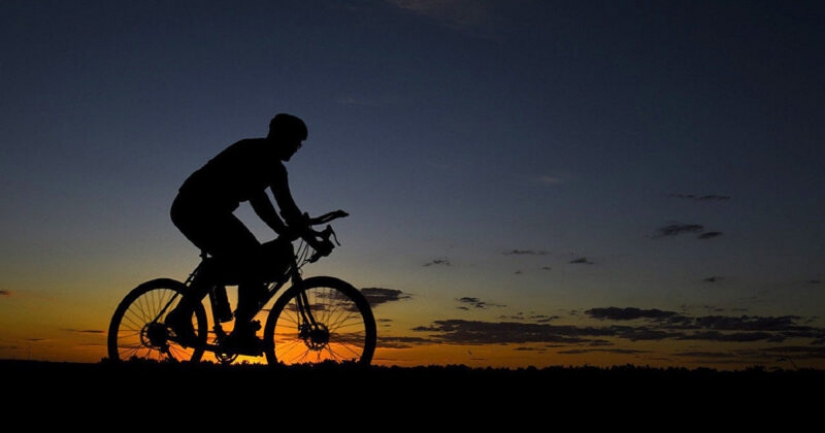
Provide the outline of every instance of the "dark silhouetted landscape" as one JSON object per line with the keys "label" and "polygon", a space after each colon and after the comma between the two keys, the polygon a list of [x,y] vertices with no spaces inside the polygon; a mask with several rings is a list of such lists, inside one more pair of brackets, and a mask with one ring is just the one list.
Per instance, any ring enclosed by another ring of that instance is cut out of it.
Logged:
{"label": "dark silhouetted landscape", "polygon": [[755,368],[739,371],[720,371],[709,369],[659,369],[633,366],[526,369],[469,368],[461,365],[441,367],[363,367],[332,365],[277,367],[255,364],[225,365],[206,363],[101,362],[94,364],[5,360],[0,362],[4,395],[12,397],[12,404],[68,407],[117,405],[122,410],[166,410],[179,404],[196,404],[207,418],[212,403],[220,402],[221,410],[244,408],[267,411],[299,410],[325,416],[347,410],[352,418],[366,417],[358,423],[377,423],[374,417],[389,410],[422,413],[412,418],[439,416],[454,421],[466,418],[466,422],[483,424],[482,418],[514,417],[513,422],[548,420],[584,409],[641,420],[652,414],[677,416],[686,424],[719,417],[742,422],[780,418],[795,422],[819,413],[825,372],[817,370],[768,370]]}

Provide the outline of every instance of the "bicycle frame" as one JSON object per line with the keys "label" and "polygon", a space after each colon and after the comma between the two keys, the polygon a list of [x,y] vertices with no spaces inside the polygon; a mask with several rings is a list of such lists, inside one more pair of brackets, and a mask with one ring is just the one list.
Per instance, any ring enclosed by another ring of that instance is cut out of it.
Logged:
{"label": "bicycle frame", "polygon": [[[317,261],[320,257],[315,254],[313,249],[301,239],[286,270],[281,277],[273,281],[267,282],[267,294],[259,301],[256,311],[256,315],[266,305],[290,282],[292,286],[299,286],[303,285],[302,269],[304,265]],[[211,307],[212,329],[219,338],[225,337],[226,333],[221,323],[232,320],[231,310],[226,293],[226,286],[231,284],[210,281],[211,288],[207,293]],[[302,291],[300,296],[296,299],[297,310],[302,320],[301,328],[303,333],[307,335],[319,327],[311,311],[306,294]],[[191,287],[195,278],[202,269],[209,256],[203,250],[200,255],[202,260],[189,275],[183,284],[187,287]],[[203,349],[217,353],[221,350],[217,344],[207,343]],[[162,311],[167,311],[180,294],[175,294]],[[334,236],[334,234],[329,226],[323,233],[325,237]],[[226,311],[230,312],[227,318],[221,314]]]}

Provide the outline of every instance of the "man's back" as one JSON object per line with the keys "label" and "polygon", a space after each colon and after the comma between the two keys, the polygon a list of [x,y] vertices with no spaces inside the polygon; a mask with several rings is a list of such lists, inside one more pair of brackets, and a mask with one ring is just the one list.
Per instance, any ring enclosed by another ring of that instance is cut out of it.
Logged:
{"label": "man's back", "polygon": [[192,174],[184,183],[180,189],[181,193],[204,205],[234,210],[238,207],[240,202],[246,201],[263,191],[269,186],[286,185],[286,169],[273,153],[272,144],[261,138],[252,138],[238,141],[225,149]]}

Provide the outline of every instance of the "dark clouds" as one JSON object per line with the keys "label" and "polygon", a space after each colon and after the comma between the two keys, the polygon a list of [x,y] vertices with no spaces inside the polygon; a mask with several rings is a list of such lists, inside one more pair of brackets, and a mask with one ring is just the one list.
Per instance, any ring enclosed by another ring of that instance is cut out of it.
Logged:
{"label": "dark clouds", "polygon": [[[677,352],[665,356],[684,357],[707,362],[752,364],[762,362],[775,362],[779,357],[792,355],[796,358],[825,358],[825,329],[804,325],[806,319],[794,315],[778,316],[720,315],[692,316],[672,311],[631,307],[599,307],[584,311],[584,316],[603,322],[605,326],[552,325],[562,319],[556,316],[549,320],[534,320],[532,318],[548,316],[519,314],[500,321],[452,319],[437,320],[428,325],[415,326],[412,331],[421,335],[420,339],[406,340],[405,344],[508,345],[513,345],[512,350],[552,350],[557,353],[571,355],[597,351],[621,354],[633,354],[645,352],[626,345],[648,341],[684,341],[733,343],[723,351]],[[457,298],[466,311],[470,307],[485,309],[490,305],[475,297]],[[761,344],[760,350],[754,349],[749,343]]]}
{"label": "dark clouds", "polygon": [[656,233],[653,237],[661,237],[674,236],[686,233],[701,233],[704,229],[703,225],[695,224],[686,224],[674,223],[657,229]]}
{"label": "dark clouds", "polygon": [[435,266],[451,266],[451,262],[447,259],[440,258],[442,259],[435,259],[431,261],[426,263],[423,265],[424,267]]}
{"label": "dark clouds", "polygon": [[586,314],[593,318],[619,321],[626,320],[631,320],[643,318],[651,318],[656,319],[672,317],[677,313],[669,312],[665,312],[657,309],[645,310],[634,308],[625,308],[609,307],[607,308],[596,308],[585,311]]}
{"label": "dark clouds", "polygon": [[596,264],[593,262],[585,257],[580,257],[569,261],[570,264],[591,264],[589,265]]}
{"label": "dark clouds", "polygon": [[432,325],[416,327],[416,331],[431,333],[431,338],[441,342],[485,344],[574,341],[591,343],[593,338],[611,337],[636,341],[673,339],[679,340],[734,341],[740,342],[759,341],[780,342],[793,338],[808,338],[820,340],[825,336],[825,330],[800,324],[801,318],[794,316],[770,317],[742,316],[732,317],[719,315],[699,317],[691,317],[668,311],[610,307],[587,310],[586,314],[597,319],[618,322],[638,320],[642,323],[631,325],[609,324],[603,327],[559,326],[547,324],[512,322],[493,322],[452,319],[435,321]]}
{"label": "dark clouds", "polygon": [[500,307],[503,305],[497,304],[491,304],[487,302],[481,301],[480,299],[473,297],[464,297],[456,299],[462,305],[458,307],[459,309],[468,310],[471,308],[476,309],[486,309],[492,307]]}
{"label": "dark clouds", "polygon": [[409,299],[411,298],[411,296],[402,292],[401,290],[382,288],[362,288],[361,291],[368,301],[373,309],[380,305],[388,302],[392,302]]}

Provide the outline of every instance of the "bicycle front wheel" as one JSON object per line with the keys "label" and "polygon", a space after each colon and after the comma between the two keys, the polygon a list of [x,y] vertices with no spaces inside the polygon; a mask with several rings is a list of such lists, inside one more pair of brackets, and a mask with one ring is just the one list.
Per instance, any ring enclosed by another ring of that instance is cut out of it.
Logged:
{"label": "bicycle front wheel", "polygon": [[[291,365],[331,363],[370,365],[376,345],[376,324],[370,305],[362,293],[345,281],[331,277],[314,277],[305,280],[300,285],[291,287],[277,300],[270,312],[265,325],[264,334],[265,354],[269,365]],[[298,301],[305,295],[306,302]]]}
{"label": "bicycle front wheel", "polygon": [[[143,283],[128,293],[118,306],[110,322],[107,340],[109,359],[113,361],[145,360],[152,361],[200,361],[204,351],[202,343],[194,347],[185,347],[170,339],[170,331],[164,323],[165,317],[175,307],[187,288],[183,283],[170,279],[157,279]],[[200,341],[205,344],[207,332],[207,318],[204,306],[200,303],[195,309],[193,317],[193,325]]]}

